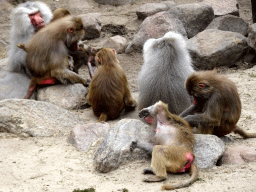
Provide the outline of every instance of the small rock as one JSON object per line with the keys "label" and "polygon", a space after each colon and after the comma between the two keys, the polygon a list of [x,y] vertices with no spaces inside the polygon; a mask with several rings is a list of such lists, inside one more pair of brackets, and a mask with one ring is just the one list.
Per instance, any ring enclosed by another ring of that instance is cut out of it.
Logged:
{"label": "small rock", "polygon": [[127,45],[127,40],[123,37],[118,35],[113,37],[112,37],[106,40],[104,44],[103,43],[103,47],[107,47],[115,49],[117,53],[122,53],[124,52]]}
{"label": "small rock", "polygon": [[164,4],[160,3],[149,3],[142,5],[136,12],[136,13],[138,17],[138,19],[144,20],[147,17],[155,14],[162,11],[166,11],[168,10],[168,6]]}
{"label": "small rock", "polygon": [[221,16],[225,15],[230,14],[234,15],[239,16],[239,11],[236,5],[237,5],[237,0],[224,0],[226,1],[220,0],[204,0],[200,3],[210,5],[214,10],[214,14],[217,16]]}
{"label": "small rock", "polygon": [[68,139],[68,142],[72,144],[78,151],[84,151],[88,150],[93,142],[97,140],[97,139],[106,135],[110,128],[109,124],[104,122],[105,123],[90,123],[83,125],[78,125],[74,127],[71,131],[70,135]]}
{"label": "small rock", "polygon": [[241,34],[245,36],[247,36],[248,32],[248,23],[246,22],[241,18],[236,16],[230,15],[226,15],[224,16],[218,17],[213,20],[206,29],[216,29],[226,31],[236,32]]}
{"label": "small rock", "polygon": [[98,13],[87,13],[89,14],[85,14],[79,15],[81,18],[84,26],[85,34],[82,40],[87,40],[96,38],[100,37],[101,27],[100,14]]}
{"label": "small rock", "polygon": [[238,147],[227,147],[225,152],[222,157],[220,161],[221,164],[240,164],[245,162],[249,162],[256,161],[256,150],[254,147],[240,146]]}

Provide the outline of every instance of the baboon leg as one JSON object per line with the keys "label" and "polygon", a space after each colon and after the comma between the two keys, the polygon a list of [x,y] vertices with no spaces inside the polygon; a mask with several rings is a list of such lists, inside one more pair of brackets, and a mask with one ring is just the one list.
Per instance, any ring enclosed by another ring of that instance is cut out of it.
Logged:
{"label": "baboon leg", "polygon": [[66,82],[67,80],[71,82],[72,83],[80,83],[84,85],[84,86],[88,86],[88,81],[84,79],[74,72],[67,69],[60,69],[56,70],[52,70],[51,73],[51,77],[53,77],[59,80],[61,83],[66,84]]}
{"label": "baboon leg", "polygon": [[30,84],[26,95],[24,98],[25,99],[30,99],[30,98],[34,92],[37,86],[37,81],[36,77],[32,77],[31,82],[30,80]]}
{"label": "baboon leg", "polygon": [[153,170],[150,168],[146,168],[143,170],[143,174],[154,174]]}
{"label": "baboon leg", "polygon": [[150,143],[144,142],[132,141],[131,146],[130,144],[130,149],[132,152],[135,148],[139,148],[146,151],[146,153],[149,153],[147,154],[152,155],[154,145]]}
{"label": "baboon leg", "polygon": [[143,179],[143,182],[159,182],[164,180],[168,177],[166,176],[167,177],[161,176],[163,177],[159,176],[161,177],[155,175],[151,175],[146,177]]}
{"label": "baboon leg", "polygon": [[244,131],[244,130],[237,126],[236,125],[234,131],[233,129],[234,133],[238,134],[244,138],[256,138],[256,133],[248,133]]}
{"label": "baboon leg", "polygon": [[103,121],[107,121],[108,120],[108,116],[104,113],[101,113],[99,118],[98,121],[99,122]]}

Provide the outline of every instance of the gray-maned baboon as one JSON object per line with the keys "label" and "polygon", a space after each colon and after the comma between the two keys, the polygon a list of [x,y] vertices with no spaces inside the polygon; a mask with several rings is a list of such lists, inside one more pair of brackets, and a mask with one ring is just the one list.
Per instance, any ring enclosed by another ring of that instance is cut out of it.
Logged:
{"label": "gray-maned baboon", "polygon": [[52,13],[48,6],[42,2],[37,1],[33,2],[30,1],[20,4],[12,11],[11,16],[11,21],[10,44],[10,48],[8,51],[8,59],[10,67],[10,71],[24,73],[30,77],[32,77],[28,69],[26,62],[26,53],[24,50],[17,48],[17,44],[23,43],[27,43],[36,32],[40,29],[44,27],[48,23],[49,23],[52,17]]}
{"label": "gray-maned baboon", "polygon": [[119,117],[123,109],[128,110],[133,110],[136,106],[136,102],[131,96],[131,95],[127,79],[125,74],[117,59],[115,50],[110,48],[103,48],[97,53],[95,57],[96,65],[98,69],[93,77],[89,87],[89,91],[87,97],[87,101],[92,107],[95,116],[99,117],[98,121],[106,121],[109,119],[114,119]]}
{"label": "gray-maned baboon", "polygon": [[167,178],[167,172],[176,173],[180,173],[190,171],[191,175],[191,178],[187,180],[177,184],[166,184],[162,186],[162,189],[166,189],[168,190],[186,187],[193,183],[197,179],[198,175],[198,171],[196,166],[194,162],[194,156],[193,151],[195,143],[195,139],[193,134],[192,129],[186,121],[182,118],[174,114],[171,114],[168,110],[168,105],[163,103],[162,100],[147,108],[142,109],[139,113],[139,116],[146,118],[148,122],[152,123],[151,128],[155,129],[154,143],[149,143],[138,141],[133,141],[129,149],[134,150],[135,148],[139,148],[144,150],[150,154],[152,154],[151,164],[151,168],[144,169],[144,174],[152,173],[156,175],[146,177],[143,181],[146,182],[156,182],[164,180]]}
{"label": "gray-maned baboon", "polygon": [[189,94],[194,97],[194,103],[187,109],[180,114],[192,127],[197,127],[199,132],[205,134],[213,134],[219,136],[223,136],[232,132],[233,131],[238,134],[245,138],[251,138],[256,137],[256,133],[248,133],[243,130],[236,125],[240,117],[241,113],[241,103],[239,95],[236,87],[234,83],[223,75],[217,74],[216,70],[211,71],[204,71],[194,72],[187,80],[185,86]]}
{"label": "gray-maned baboon", "polygon": [[84,34],[83,24],[81,18],[77,17],[68,16],[63,18],[49,24],[36,33],[26,45],[22,44],[18,46],[23,49],[27,52],[27,58],[26,56],[27,65],[33,77],[32,77],[28,92],[25,98],[30,98],[30,97],[38,84],[54,84],[56,80],[57,80],[64,84],[68,82],[75,83],[82,83],[83,85],[88,86],[88,81],[80,77],[79,75],[68,69],[68,47],[72,44],[74,44],[78,42]]}
{"label": "gray-maned baboon", "polygon": [[184,87],[184,84],[189,75],[194,71],[192,65],[190,56],[188,50],[186,46],[186,41],[182,35],[175,32],[168,32],[162,37],[158,39],[150,39],[146,41],[143,47],[143,54],[144,62],[138,76],[139,94],[138,106],[140,110],[143,108],[150,106],[160,100],[168,104],[169,109],[170,113],[179,114],[188,107],[192,104],[192,99],[187,93]]}

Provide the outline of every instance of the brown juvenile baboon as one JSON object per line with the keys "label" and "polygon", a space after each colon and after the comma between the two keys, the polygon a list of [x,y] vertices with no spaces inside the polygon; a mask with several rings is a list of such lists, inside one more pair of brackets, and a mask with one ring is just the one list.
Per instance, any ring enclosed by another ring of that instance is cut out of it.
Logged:
{"label": "brown juvenile baboon", "polygon": [[52,17],[52,13],[48,6],[45,3],[37,1],[33,2],[32,1],[28,1],[20,4],[12,11],[11,17],[11,21],[10,44],[10,48],[8,51],[8,59],[10,67],[10,71],[15,72],[23,73],[30,77],[32,77],[28,69],[26,62],[26,52],[25,52],[17,47],[17,44],[23,43],[27,43],[35,33],[45,26],[45,25],[49,23]]}
{"label": "brown juvenile baboon", "polygon": [[32,77],[28,92],[25,98],[30,98],[30,97],[35,89],[37,84],[54,84],[56,79],[57,80],[64,84],[68,82],[75,83],[81,83],[86,86],[88,86],[88,81],[80,77],[79,75],[68,69],[68,47],[72,44],[74,44],[78,42],[84,34],[83,24],[81,18],[77,17],[68,16],[51,23],[36,33],[32,38],[26,45],[22,44],[18,46],[24,49],[27,53],[26,61],[29,69],[33,77]]}
{"label": "brown juvenile baboon", "polygon": [[194,97],[194,104],[180,114],[192,127],[198,128],[199,133],[206,134],[213,134],[217,136],[223,136],[232,132],[233,131],[238,134],[245,138],[249,138],[256,137],[256,133],[247,133],[240,128],[236,125],[240,117],[241,113],[241,103],[239,95],[236,87],[234,83],[223,75],[217,74],[216,70],[211,71],[202,71],[193,73],[187,80],[185,86],[188,93]]}
{"label": "brown juvenile baboon", "polygon": [[193,183],[197,179],[198,175],[198,171],[196,166],[194,162],[194,158],[193,150],[195,143],[194,134],[193,136],[192,130],[188,123],[182,118],[174,114],[171,114],[168,110],[168,105],[163,103],[161,100],[153,105],[140,111],[139,116],[145,118],[152,123],[151,127],[155,129],[155,134],[154,143],[148,143],[136,141],[133,141],[130,147],[131,151],[136,148],[140,148],[151,154],[152,154],[151,167],[153,169],[144,169],[144,174],[150,173],[154,173],[155,175],[147,177],[142,181],[147,182],[156,182],[164,180],[167,178],[167,172],[178,173],[185,172],[189,170],[191,174],[191,178],[178,184],[166,184],[162,186],[162,189],[166,189],[168,190],[186,187]]}
{"label": "brown juvenile baboon", "polygon": [[168,104],[169,110],[170,112],[178,115],[192,104],[192,99],[187,93],[184,87],[184,84],[189,75],[194,72],[185,39],[182,35],[172,31],[170,31],[160,38],[156,39],[150,39],[146,41],[143,47],[143,56],[144,62],[141,69],[139,73],[138,79],[139,95],[138,104],[139,110],[146,107],[150,106],[160,100]]}
{"label": "brown juvenile baboon", "polygon": [[114,119],[118,117],[123,109],[130,110],[134,109],[136,106],[136,102],[131,96],[131,95],[127,79],[125,74],[117,59],[115,50],[110,48],[103,48],[97,53],[95,57],[96,65],[98,69],[92,79],[87,97],[87,101],[92,107],[95,116],[99,117],[98,121],[106,121],[109,119]]}

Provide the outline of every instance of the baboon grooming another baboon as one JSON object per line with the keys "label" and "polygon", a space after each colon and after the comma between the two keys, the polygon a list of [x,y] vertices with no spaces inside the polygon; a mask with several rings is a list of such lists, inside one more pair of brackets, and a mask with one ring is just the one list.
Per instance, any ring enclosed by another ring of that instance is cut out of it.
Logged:
{"label": "baboon grooming another baboon", "polygon": [[185,86],[189,94],[194,97],[194,104],[180,114],[192,127],[198,128],[199,133],[206,134],[213,134],[217,136],[223,136],[232,132],[233,131],[238,134],[245,138],[252,138],[256,137],[256,133],[248,133],[243,130],[236,125],[240,117],[241,113],[241,103],[239,95],[236,87],[234,83],[223,75],[217,74],[216,70],[211,71],[202,71],[193,73],[187,80]]}
{"label": "baboon grooming another baboon", "polygon": [[140,110],[143,108],[150,106],[160,100],[168,104],[169,110],[170,112],[178,115],[184,110],[192,104],[192,99],[187,93],[184,87],[184,84],[189,75],[194,71],[192,67],[191,59],[188,50],[186,46],[186,41],[182,35],[174,32],[168,32],[162,37],[158,39],[151,39],[147,40],[143,47],[143,54],[144,62],[138,77],[139,95],[138,106]]}
{"label": "baboon grooming another baboon", "polygon": [[86,86],[88,86],[88,81],[84,79],[74,72],[68,69],[68,48],[71,44],[75,44],[81,39],[84,34],[83,24],[81,18],[77,17],[68,16],[63,18],[49,24],[36,33],[32,38],[26,45],[22,44],[18,46],[23,49],[27,52],[27,58],[26,56],[27,65],[33,77],[32,77],[28,92],[25,98],[30,98],[36,88],[37,84],[54,84],[56,80],[57,80],[64,84],[68,82],[75,83],[81,83]]}
{"label": "baboon grooming another baboon", "polygon": [[154,173],[156,175],[147,177],[142,181],[147,182],[156,182],[164,180],[167,178],[167,172],[176,173],[186,172],[186,171],[190,170],[191,174],[191,178],[181,183],[177,184],[166,184],[162,186],[162,189],[166,189],[168,190],[186,187],[193,183],[197,179],[198,175],[198,171],[196,166],[194,162],[194,158],[193,150],[195,143],[195,139],[191,128],[188,123],[182,118],[174,114],[171,114],[168,110],[168,105],[164,104],[164,103],[160,101],[147,108],[142,109],[139,114],[140,117],[149,118],[152,123],[151,127],[155,129],[155,135],[154,144],[137,141],[133,141],[130,147],[131,151],[136,148],[140,148],[151,154],[152,154],[151,167],[153,169],[144,169],[144,174],[150,173]]}
{"label": "baboon grooming another baboon", "polygon": [[125,74],[117,59],[115,50],[110,48],[103,48],[97,53],[95,57],[96,65],[98,69],[92,79],[87,97],[87,101],[92,107],[95,116],[99,117],[98,121],[106,121],[109,119],[114,119],[119,117],[123,109],[130,110],[134,109],[136,106],[136,102],[131,96],[131,95],[127,79]]}

